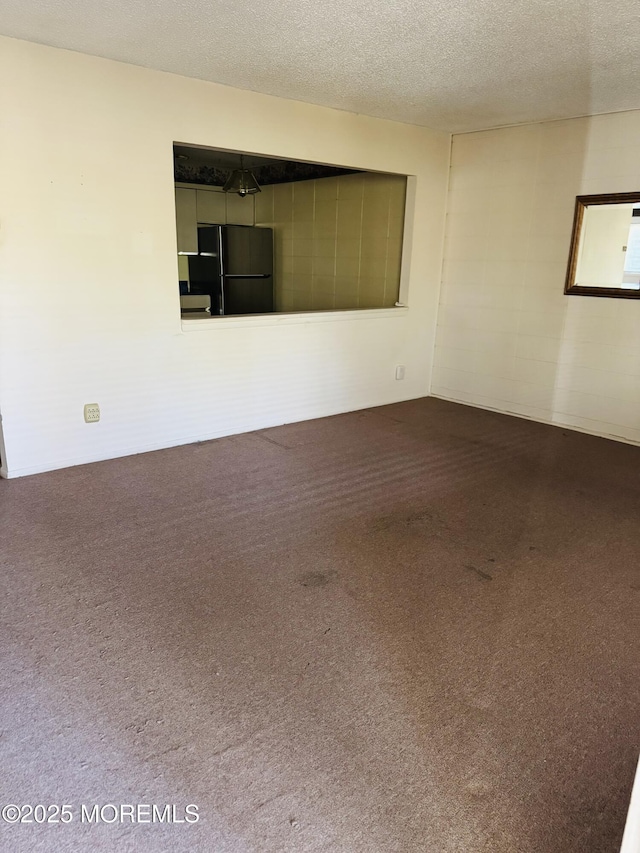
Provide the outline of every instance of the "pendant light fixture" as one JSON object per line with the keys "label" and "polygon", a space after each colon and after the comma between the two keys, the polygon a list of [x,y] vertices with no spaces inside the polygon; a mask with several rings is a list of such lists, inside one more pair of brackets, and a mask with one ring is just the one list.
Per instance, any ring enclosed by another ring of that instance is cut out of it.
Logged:
{"label": "pendant light fixture", "polygon": [[223,192],[239,194],[242,197],[260,192],[261,189],[252,171],[244,168],[243,155],[240,155],[240,169],[233,170],[223,187]]}

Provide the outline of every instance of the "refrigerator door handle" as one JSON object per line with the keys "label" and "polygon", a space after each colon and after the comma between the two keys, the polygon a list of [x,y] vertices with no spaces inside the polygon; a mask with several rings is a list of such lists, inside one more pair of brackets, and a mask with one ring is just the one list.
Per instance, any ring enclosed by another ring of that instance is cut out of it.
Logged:
{"label": "refrigerator door handle", "polygon": [[271,278],[271,274],[223,274],[223,278],[236,279],[264,279]]}
{"label": "refrigerator door handle", "polygon": [[217,229],[218,247],[219,267],[220,281],[219,279],[220,297],[220,315],[225,315],[225,303],[224,280],[225,276],[224,267],[223,242],[223,236],[222,227],[218,225]]}

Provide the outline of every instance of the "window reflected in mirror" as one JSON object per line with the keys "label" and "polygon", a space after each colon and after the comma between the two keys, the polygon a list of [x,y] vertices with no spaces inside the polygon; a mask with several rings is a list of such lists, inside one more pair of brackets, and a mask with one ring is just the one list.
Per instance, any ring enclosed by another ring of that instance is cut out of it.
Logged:
{"label": "window reflected in mirror", "polygon": [[610,296],[626,298],[640,298],[640,192],[632,193],[583,196],[577,197],[572,238],[565,293],[573,295]]}

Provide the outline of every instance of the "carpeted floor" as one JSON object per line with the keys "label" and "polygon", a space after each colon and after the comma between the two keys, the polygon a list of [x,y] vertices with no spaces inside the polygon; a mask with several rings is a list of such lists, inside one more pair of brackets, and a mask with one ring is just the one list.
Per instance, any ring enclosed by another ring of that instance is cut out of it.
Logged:
{"label": "carpeted floor", "polygon": [[[350,853],[613,853],[619,849],[640,743],[640,448],[432,399],[426,399],[0,483],[2,558],[0,804],[69,805],[70,823],[0,823],[1,851],[217,853],[342,851]],[[101,823],[82,822],[82,805],[174,805],[177,820],[188,803],[199,808],[198,823],[133,823],[107,807]]]}

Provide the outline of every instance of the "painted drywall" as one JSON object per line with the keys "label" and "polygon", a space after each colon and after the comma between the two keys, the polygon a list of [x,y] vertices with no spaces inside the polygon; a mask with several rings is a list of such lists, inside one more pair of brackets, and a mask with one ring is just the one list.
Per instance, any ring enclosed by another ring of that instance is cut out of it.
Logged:
{"label": "painted drywall", "polygon": [[[450,142],[447,134],[239,90],[2,37],[0,41],[0,74],[2,81],[0,152],[0,401],[4,444],[4,475],[15,476],[421,396],[428,392],[438,295]],[[305,314],[259,319],[216,318],[191,326],[180,321],[173,174],[173,142],[179,142],[412,175],[402,293],[410,308],[345,314]],[[83,404],[100,403],[101,422],[87,425],[83,420]],[[394,381],[395,365],[406,365],[405,381]]]}
{"label": "painted drywall", "polygon": [[563,295],[576,195],[637,191],[640,174],[640,112],[636,111],[454,136],[441,295],[432,387],[434,395],[636,442],[640,441],[640,302],[635,300]]}
{"label": "painted drywall", "polygon": [[276,306],[281,311],[393,307],[398,300],[406,189],[406,177],[375,173],[361,173],[268,186],[256,198],[256,222],[274,228],[274,263],[276,279]]}

